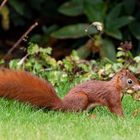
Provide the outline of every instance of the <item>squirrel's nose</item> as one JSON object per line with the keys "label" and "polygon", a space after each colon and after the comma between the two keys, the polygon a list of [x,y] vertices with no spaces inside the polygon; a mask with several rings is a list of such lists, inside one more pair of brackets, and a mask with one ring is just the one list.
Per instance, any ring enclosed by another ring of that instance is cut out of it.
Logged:
{"label": "squirrel's nose", "polygon": [[135,91],[140,90],[140,85],[136,85],[132,86],[132,89]]}

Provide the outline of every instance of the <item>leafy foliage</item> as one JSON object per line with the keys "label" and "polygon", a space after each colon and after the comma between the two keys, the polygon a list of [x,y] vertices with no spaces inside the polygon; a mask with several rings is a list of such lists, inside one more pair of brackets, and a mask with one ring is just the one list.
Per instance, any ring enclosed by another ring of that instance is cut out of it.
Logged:
{"label": "leafy foliage", "polygon": [[[18,28],[19,29],[23,28],[37,20],[40,24],[39,28],[39,32],[38,32],[31,37],[30,41],[34,41],[36,43],[40,43],[46,46],[51,42],[49,42],[52,37],[58,40],[63,39],[67,45],[67,39],[74,39],[73,44],[72,42],[71,48],[77,48],[80,54],[79,48],[84,48],[84,50],[87,55],[83,56],[85,57],[89,55],[96,56],[96,51],[95,47],[97,42],[100,42],[98,46],[99,50],[100,57],[107,57],[112,60],[116,60],[115,56],[116,48],[114,44],[118,44],[118,42],[126,40],[134,42],[137,47],[140,43],[140,32],[139,28],[140,22],[140,14],[139,10],[138,0],[113,0],[115,1],[107,0],[64,0],[59,2],[55,0],[54,1],[50,0],[47,1],[43,0],[38,1],[38,0],[23,1],[13,0],[9,0],[7,5],[3,7],[3,8],[0,12],[1,19],[2,29],[9,31],[13,29],[14,30]],[[102,23],[104,27],[103,33],[98,35],[96,30],[93,26],[89,29],[87,33],[85,33],[85,29],[92,23],[97,21]],[[90,49],[91,53],[88,53],[88,49],[86,49],[86,45],[88,41],[87,35],[92,35],[93,44]],[[133,50],[137,51],[136,46]],[[53,45],[53,43],[49,45]]]}
{"label": "leafy foliage", "polygon": [[33,72],[35,74],[47,79],[53,83],[53,85],[56,85],[62,82],[64,84],[67,82],[71,82],[75,79],[78,79],[75,81],[79,82],[90,79],[100,79],[102,80],[109,79],[118,71],[122,68],[127,68],[139,76],[140,76],[140,56],[134,57],[130,51],[132,46],[132,44],[128,42],[123,43],[125,44],[122,43],[120,47],[118,49],[117,56],[117,60],[118,61],[114,62],[107,58],[100,60],[102,61],[97,61],[93,60],[89,61],[80,59],[77,52],[73,51],[71,55],[62,60],[60,60],[56,61],[55,59],[51,57],[51,48],[42,48],[40,47],[36,44],[30,43],[28,48],[27,53],[22,59],[15,59],[11,61],[10,60],[9,66],[10,68],[23,69]]}
{"label": "leafy foliage", "polygon": [[[136,7],[136,0],[132,1],[128,0],[124,0],[120,2],[114,1],[109,1],[97,0],[93,1],[89,0],[85,0],[79,1],[71,0],[69,1],[64,3],[60,6],[59,11],[61,13],[67,16],[72,16],[85,15],[87,19],[88,22],[93,22],[98,21],[103,23],[104,27],[104,32],[103,34],[100,38],[101,42],[103,42],[100,46],[100,51],[104,53],[101,54],[106,54],[107,57],[112,58],[112,60],[114,60],[115,54],[115,47],[112,42],[112,38],[119,40],[124,40],[129,39],[130,41],[134,37],[139,40],[139,32],[140,34],[138,27],[140,24],[139,19],[140,17],[135,15],[134,10]],[[65,36],[71,38],[72,30],[75,35],[78,33],[78,30],[75,30],[77,24],[73,25],[71,31],[64,27],[57,32],[57,35],[54,33],[51,35],[57,38],[61,38],[61,35],[64,31],[67,35]],[[125,33],[123,33],[123,28],[127,28],[126,27],[130,30],[128,31],[130,35],[128,35]],[[84,31],[82,34],[82,31],[79,37],[85,36],[85,35]],[[110,47],[108,45],[108,43],[113,45],[111,45],[112,51],[110,51]],[[85,31],[85,27],[83,25],[83,30],[81,27],[81,30]],[[79,14],[75,9],[79,9],[80,6]],[[73,7],[70,5],[74,5],[74,8],[70,8]],[[112,52],[112,56],[111,57],[110,52]],[[107,43],[103,43],[105,42],[109,42]],[[103,37],[101,37],[104,36],[104,40]],[[128,10],[131,9],[130,11]],[[103,49],[106,48],[105,50]]]}
{"label": "leafy foliage", "polygon": [[[87,36],[87,35],[85,31],[85,30],[88,26],[88,24],[78,24],[76,25],[72,25],[66,26],[52,33],[51,35],[56,38],[61,39],[73,38],[77,38]],[[93,30],[95,31],[91,30],[93,31],[89,33],[92,34],[90,33],[95,33],[98,31]]]}

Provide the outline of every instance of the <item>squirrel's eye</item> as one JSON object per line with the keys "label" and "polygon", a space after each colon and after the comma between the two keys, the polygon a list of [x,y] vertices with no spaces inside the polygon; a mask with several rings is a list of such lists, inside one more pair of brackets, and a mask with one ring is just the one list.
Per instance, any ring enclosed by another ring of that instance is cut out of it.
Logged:
{"label": "squirrel's eye", "polygon": [[133,82],[130,78],[129,80],[128,78],[127,83],[131,85]]}

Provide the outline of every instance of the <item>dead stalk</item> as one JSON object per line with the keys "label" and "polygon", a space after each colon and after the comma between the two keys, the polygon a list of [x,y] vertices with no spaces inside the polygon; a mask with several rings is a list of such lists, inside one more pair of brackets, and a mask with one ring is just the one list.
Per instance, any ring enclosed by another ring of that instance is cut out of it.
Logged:
{"label": "dead stalk", "polygon": [[0,12],[1,10],[8,0],[3,0],[3,1],[0,6]]}
{"label": "dead stalk", "polygon": [[35,23],[28,28],[28,29],[17,41],[7,53],[6,55],[7,55],[11,54],[16,47],[22,42],[22,39],[23,41],[25,37],[38,25],[38,22],[35,22]]}

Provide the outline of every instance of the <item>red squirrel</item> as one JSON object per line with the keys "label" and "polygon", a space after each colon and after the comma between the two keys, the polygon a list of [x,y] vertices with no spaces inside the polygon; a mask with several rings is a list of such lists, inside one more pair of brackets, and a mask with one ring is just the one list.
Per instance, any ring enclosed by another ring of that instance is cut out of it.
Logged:
{"label": "red squirrel", "polygon": [[74,112],[86,110],[92,107],[97,107],[95,106],[100,105],[107,106],[110,111],[115,114],[119,116],[123,116],[123,112],[121,102],[122,97],[122,93],[123,91],[128,89],[139,90],[140,86],[135,76],[131,73],[128,70],[124,69],[118,72],[111,80],[107,81],[90,80],[77,85],[70,90],[66,96],[62,99],[59,98],[56,93],[52,85],[48,82],[36,76],[29,73],[29,72],[13,70],[6,69],[2,69],[1,71],[0,69],[0,97],[8,98],[9,99],[13,99],[24,102],[29,103],[34,106],[36,106],[42,108],[47,108],[52,110],[71,111],[76,111]]}

